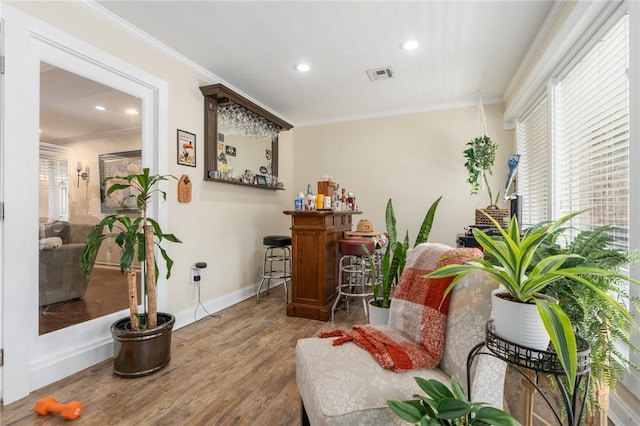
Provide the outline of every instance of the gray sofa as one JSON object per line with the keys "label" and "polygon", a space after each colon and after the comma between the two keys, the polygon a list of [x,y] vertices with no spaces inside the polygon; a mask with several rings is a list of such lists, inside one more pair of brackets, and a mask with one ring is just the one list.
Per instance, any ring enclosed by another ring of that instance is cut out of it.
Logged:
{"label": "gray sofa", "polygon": [[[44,306],[84,297],[89,281],[81,270],[79,265],[80,257],[85,245],[85,239],[94,226],[83,224],[73,224],[63,221],[55,221],[45,225],[41,232],[39,264],[39,305]],[[43,244],[42,241],[53,242],[53,244]],[[54,243],[61,241],[61,245]]]}

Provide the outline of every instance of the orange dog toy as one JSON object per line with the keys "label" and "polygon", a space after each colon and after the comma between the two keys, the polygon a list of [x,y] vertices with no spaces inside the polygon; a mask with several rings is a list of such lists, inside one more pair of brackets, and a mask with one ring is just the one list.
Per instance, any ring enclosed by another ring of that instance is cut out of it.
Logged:
{"label": "orange dog toy", "polygon": [[46,397],[37,401],[33,409],[34,412],[41,416],[47,415],[53,412],[59,413],[62,418],[66,420],[73,420],[79,417],[83,410],[83,403],[76,401],[72,401],[66,404],[58,403],[53,397]]}

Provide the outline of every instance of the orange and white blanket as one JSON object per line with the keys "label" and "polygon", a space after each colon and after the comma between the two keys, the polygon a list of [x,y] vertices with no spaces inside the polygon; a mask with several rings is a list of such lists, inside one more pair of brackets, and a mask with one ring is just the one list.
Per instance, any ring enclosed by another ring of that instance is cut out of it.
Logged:
{"label": "orange and white blanket", "polygon": [[398,372],[419,368],[432,368],[438,365],[442,357],[444,346],[447,318],[450,295],[443,301],[443,294],[453,278],[435,279],[425,279],[425,275],[446,264],[462,263],[474,257],[482,257],[482,252],[475,248],[463,248],[453,249],[443,244],[423,243],[408,251],[406,265],[393,295],[388,326],[366,325],[356,325],[350,330],[337,330],[321,333],[319,337],[339,337],[332,342],[334,346],[352,341],[370,352],[382,367]]}

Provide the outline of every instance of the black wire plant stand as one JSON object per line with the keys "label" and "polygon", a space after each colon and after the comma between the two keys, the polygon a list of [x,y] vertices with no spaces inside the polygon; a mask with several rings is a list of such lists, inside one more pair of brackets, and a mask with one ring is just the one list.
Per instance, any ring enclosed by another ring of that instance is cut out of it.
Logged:
{"label": "black wire plant stand", "polygon": [[[508,341],[496,335],[493,320],[486,323],[485,341],[478,344],[472,348],[467,357],[467,393],[471,394],[471,370],[473,362],[478,355],[488,355],[499,359],[514,367],[540,395],[544,400],[554,415],[558,425],[563,425],[562,414],[558,412],[538,384],[538,377],[540,373],[553,376],[561,394],[567,418],[567,426],[578,426],[582,418],[587,398],[585,394],[589,390],[591,357],[589,343],[580,336],[576,336],[577,351],[577,372],[573,395],[569,395],[562,378],[566,374],[551,344],[548,350],[543,351],[530,348]],[[585,392],[580,392],[580,386],[583,380],[585,381]],[[536,374],[530,375],[526,374],[523,369],[532,371]]]}

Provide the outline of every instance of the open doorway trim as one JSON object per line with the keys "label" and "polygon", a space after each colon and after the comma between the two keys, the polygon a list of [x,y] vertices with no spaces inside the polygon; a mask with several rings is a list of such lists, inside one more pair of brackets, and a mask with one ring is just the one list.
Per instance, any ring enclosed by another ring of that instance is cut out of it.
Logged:
{"label": "open doorway trim", "polygon": [[[28,395],[32,391],[97,363],[112,356],[113,352],[108,325],[123,314],[118,313],[54,332],[39,336],[35,316],[28,313],[37,309],[37,244],[21,243],[15,246],[17,256],[21,256],[26,260],[14,266],[3,262],[3,307],[2,335],[4,340],[5,362],[2,373],[2,400],[7,404]],[[142,99],[142,139],[143,165],[160,174],[166,174],[168,169],[167,101],[168,87],[166,82],[126,62],[27,15],[5,4],[3,8],[7,47],[11,46],[12,61],[8,61],[5,83],[8,87],[24,71],[22,84],[37,85],[36,64],[42,61],[56,65],[138,97]],[[6,122],[15,117],[9,114],[34,114],[33,91],[37,88],[27,87],[29,100],[21,106],[15,90],[9,95],[3,92],[4,111]],[[25,155],[37,158],[37,118],[28,120],[28,127],[20,133]],[[31,236],[30,226],[37,213],[29,213],[24,217],[10,216],[18,228],[13,230]],[[160,224],[166,224],[168,214],[166,205],[153,205],[153,211]],[[158,279],[159,308],[166,304],[166,280]],[[16,126],[6,126],[2,130],[6,141],[17,140]],[[1,171],[1,182],[16,168],[8,166],[4,157]],[[1,249],[7,250],[8,235],[4,234]],[[17,205],[19,199],[15,193],[6,197]],[[38,201],[22,199],[23,208]],[[30,165],[21,171],[28,174],[36,172]],[[9,218],[3,225],[5,230],[13,226]],[[34,185],[36,180],[28,179],[25,185]]]}

